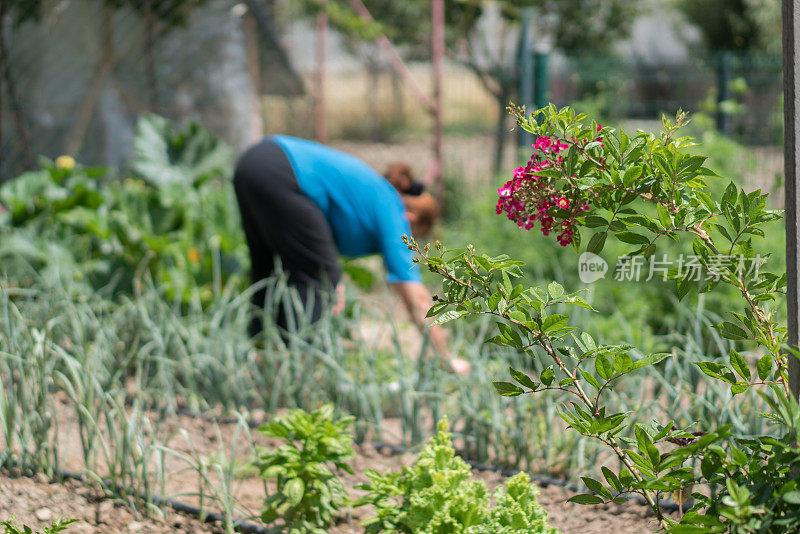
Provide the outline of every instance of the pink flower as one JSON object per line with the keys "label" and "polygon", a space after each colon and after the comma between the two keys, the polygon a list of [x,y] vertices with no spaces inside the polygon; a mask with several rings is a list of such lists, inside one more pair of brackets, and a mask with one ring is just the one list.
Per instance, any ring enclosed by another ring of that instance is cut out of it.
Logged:
{"label": "pink flower", "polygon": [[563,209],[567,209],[569,206],[569,200],[563,197],[560,197],[556,202],[556,204],[559,208]]}
{"label": "pink flower", "polygon": [[514,178],[522,178],[525,176],[526,170],[525,168],[520,166],[515,169],[513,174]]}
{"label": "pink flower", "polygon": [[547,153],[550,151],[551,143],[550,137],[542,136],[537,138],[536,142],[532,145],[533,148],[541,151]]}
{"label": "pink flower", "polygon": [[572,237],[573,233],[572,229],[568,229],[557,236],[557,240],[562,246],[566,246],[572,243],[573,239]]}

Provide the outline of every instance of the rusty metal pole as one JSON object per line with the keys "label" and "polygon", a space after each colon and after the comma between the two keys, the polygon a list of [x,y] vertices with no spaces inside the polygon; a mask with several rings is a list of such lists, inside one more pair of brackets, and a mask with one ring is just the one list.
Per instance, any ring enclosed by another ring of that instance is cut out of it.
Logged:
{"label": "rusty metal pole", "polygon": [[[783,32],[784,144],[786,250],[787,264],[787,310],[788,342],[790,347],[797,350],[800,343],[800,327],[798,315],[800,308],[798,289],[800,278],[798,271],[798,232],[800,225],[797,209],[798,188],[797,175],[798,156],[800,148],[797,132],[800,128],[797,115],[798,104],[800,97],[798,90],[798,67],[800,44],[800,4],[800,0],[782,0]],[[800,363],[796,357],[789,355],[789,386],[795,397],[800,397]]]}
{"label": "rusty metal pole", "polygon": [[435,169],[434,180],[435,185],[434,189],[436,199],[442,207],[444,199],[443,156],[443,104],[442,93],[443,71],[443,61],[445,45],[444,40],[444,0],[432,0],[432,52],[433,74],[433,108],[434,130],[433,153]]}
{"label": "rusty metal pole", "polygon": [[323,10],[317,15],[316,40],[316,65],[315,80],[316,90],[314,106],[315,114],[314,134],[317,142],[323,143],[327,143],[326,104],[326,69],[327,53],[326,46],[328,26],[328,18],[325,8],[328,2],[323,2]]}

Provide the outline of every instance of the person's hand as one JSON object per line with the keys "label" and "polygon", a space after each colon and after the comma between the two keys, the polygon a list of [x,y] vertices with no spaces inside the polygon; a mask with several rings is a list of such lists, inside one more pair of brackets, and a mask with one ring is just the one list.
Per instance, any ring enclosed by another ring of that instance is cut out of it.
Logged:
{"label": "person's hand", "polygon": [[343,312],[345,308],[345,289],[344,284],[340,282],[335,289],[336,301],[331,310],[332,314],[336,315]]}
{"label": "person's hand", "polygon": [[466,376],[470,374],[471,370],[471,366],[470,362],[462,358],[458,357],[452,357],[447,360],[448,371],[459,375]]}

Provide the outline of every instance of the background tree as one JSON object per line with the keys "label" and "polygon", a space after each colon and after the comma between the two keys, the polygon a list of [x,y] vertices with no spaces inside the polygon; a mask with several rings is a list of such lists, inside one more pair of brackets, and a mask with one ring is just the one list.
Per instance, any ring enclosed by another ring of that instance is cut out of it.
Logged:
{"label": "background tree", "polygon": [[[519,54],[532,52],[521,50],[523,9],[528,8],[535,10],[533,34],[536,42],[569,53],[591,51],[595,53],[608,52],[615,42],[628,36],[632,23],[639,11],[638,0],[501,0],[445,0],[445,32],[448,55],[474,72],[497,102],[499,108],[495,161],[498,167],[505,139],[506,105],[516,94],[520,81]],[[394,44],[399,46],[407,59],[428,59],[430,52],[429,40],[431,33],[430,0],[362,0],[376,23],[367,23],[353,10],[351,0],[304,0],[295,4],[296,13],[315,17],[322,9],[327,12],[332,27],[354,39],[369,40],[384,32]],[[489,9],[498,9],[503,28],[488,35],[478,22]]]}
{"label": "background tree", "polygon": [[[676,7],[684,16],[687,22],[700,30],[704,45],[710,51],[737,51],[750,50],[758,47],[760,42],[759,26],[753,17],[754,9],[748,9],[748,0],[675,0]],[[778,4],[778,12],[780,12],[780,2],[772,2]]]}

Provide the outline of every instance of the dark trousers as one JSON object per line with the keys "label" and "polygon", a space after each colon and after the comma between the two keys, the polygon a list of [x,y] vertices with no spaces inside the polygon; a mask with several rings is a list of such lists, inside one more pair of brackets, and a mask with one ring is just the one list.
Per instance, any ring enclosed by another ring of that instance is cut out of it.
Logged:
{"label": "dark trousers", "polygon": [[[265,139],[246,151],[239,159],[234,176],[234,186],[251,260],[251,276],[254,283],[273,275],[276,256],[287,273],[289,285],[297,289],[305,308],[310,308],[309,301],[313,299],[313,309],[306,309],[312,321],[318,320],[322,312],[323,302],[330,300],[331,290],[340,280],[342,271],[338,258],[338,252],[330,227],[318,206],[301,190],[290,162],[282,148],[271,140]],[[254,293],[252,302],[257,309],[264,310],[267,287]],[[262,331],[261,313],[257,313],[250,325],[250,335],[255,336]],[[284,306],[279,306],[277,324],[285,330],[288,323]]]}

